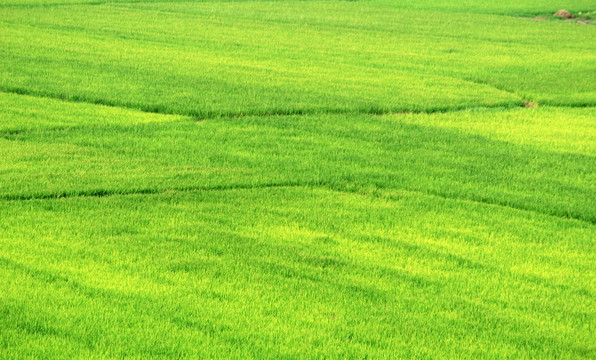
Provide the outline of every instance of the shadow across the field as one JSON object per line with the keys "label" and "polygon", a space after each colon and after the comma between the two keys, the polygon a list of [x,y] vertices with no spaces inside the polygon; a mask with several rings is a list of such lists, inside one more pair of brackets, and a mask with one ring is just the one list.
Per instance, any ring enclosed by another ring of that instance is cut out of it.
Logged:
{"label": "shadow across the field", "polygon": [[[457,130],[410,124],[401,121],[399,116],[384,117],[328,115],[324,116],[249,118],[230,122],[223,120],[199,124],[192,122],[161,123],[129,126],[103,126],[67,129],[58,131],[24,131],[14,135],[24,147],[41,146],[51,152],[48,159],[53,165],[47,168],[36,166],[17,170],[5,169],[2,176],[20,180],[6,183],[0,194],[0,200],[20,200],[84,196],[105,196],[119,194],[148,194],[169,191],[200,191],[245,188],[301,186],[323,186],[342,191],[401,189],[448,198],[469,200],[596,223],[596,211],[593,206],[595,195],[590,186],[595,179],[591,166],[596,160],[593,156],[574,153],[560,153],[464,133]],[[68,149],[77,152],[78,156],[60,155]],[[49,175],[60,175],[61,183],[50,180]],[[112,164],[108,175],[103,164]],[[15,147],[15,155],[22,151]]]}

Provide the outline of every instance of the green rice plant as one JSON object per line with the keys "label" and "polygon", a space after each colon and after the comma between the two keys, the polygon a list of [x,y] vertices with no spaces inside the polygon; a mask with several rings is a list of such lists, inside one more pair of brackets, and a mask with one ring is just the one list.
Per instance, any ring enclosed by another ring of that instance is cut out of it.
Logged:
{"label": "green rice plant", "polygon": [[594,252],[595,226],[585,223],[500,206],[443,198],[405,191],[384,192],[379,196],[297,186],[292,187],[179,192],[7,202],[0,203],[0,274],[2,278],[0,304],[0,354],[6,358],[45,357],[56,358],[185,357],[216,358],[494,358],[591,358],[594,323]]}
{"label": "green rice plant", "polygon": [[594,359],[596,259],[596,27],[562,21],[536,21],[531,18],[564,9],[590,17],[592,1],[446,1],[189,1],[3,0],[0,9],[0,359],[206,358],[210,359]]}
{"label": "green rice plant", "polygon": [[199,3],[109,4],[93,6],[59,6],[47,8],[5,8],[2,23],[0,88],[5,91],[136,108],[147,111],[190,115],[205,118],[220,115],[261,114],[289,114],[333,112],[383,113],[395,111],[433,111],[482,106],[520,106],[523,101],[544,104],[583,106],[594,105],[594,50],[583,46],[595,36],[594,29],[544,24],[511,17],[465,13],[446,13],[430,10],[407,10],[368,3],[332,2]]}

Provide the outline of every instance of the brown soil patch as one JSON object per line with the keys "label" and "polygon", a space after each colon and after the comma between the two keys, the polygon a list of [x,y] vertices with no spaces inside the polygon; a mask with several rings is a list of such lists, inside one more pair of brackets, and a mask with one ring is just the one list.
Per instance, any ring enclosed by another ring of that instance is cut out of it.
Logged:
{"label": "brown soil patch", "polygon": [[534,102],[524,102],[524,107],[529,108],[534,108],[538,106],[538,104]]}
{"label": "brown soil patch", "polygon": [[560,17],[566,19],[572,19],[576,17],[568,11],[563,9],[558,11],[552,16]]}

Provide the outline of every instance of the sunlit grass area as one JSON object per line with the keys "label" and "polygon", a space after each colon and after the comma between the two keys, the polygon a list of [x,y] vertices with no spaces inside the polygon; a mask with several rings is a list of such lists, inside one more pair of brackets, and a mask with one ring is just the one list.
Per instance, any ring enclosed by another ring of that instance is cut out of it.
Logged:
{"label": "sunlit grass area", "polygon": [[596,233],[591,224],[507,208],[400,191],[371,195],[298,187],[208,191],[50,200],[10,203],[11,215],[2,218],[3,310],[3,339],[8,355],[40,355],[49,351],[66,356],[102,354],[119,357],[133,352],[140,356],[191,356],[220,358],[341,357],[517,357],[589,357],[593,308],[593,254],[589,249]]}
{"label": "sunlit grass area", "polygon": [[0,4],[0,338],[0,359],[200,358],[211,359],[593,359],[596,353],[593,339],[596,325],[596,33],[594,25],[533,19],[564,8],[576,14],[595,11],[590,1],[400,1],[150,1],[8,0]]}

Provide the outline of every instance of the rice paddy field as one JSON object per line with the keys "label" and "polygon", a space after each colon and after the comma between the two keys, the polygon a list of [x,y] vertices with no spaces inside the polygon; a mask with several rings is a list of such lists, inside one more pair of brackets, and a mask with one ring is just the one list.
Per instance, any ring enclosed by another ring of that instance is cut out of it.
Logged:
{"label": "rice paddy field", "polygon": [[[0,0],[0,359],[595,359],[596,355],[596,6],[593,0],[458,0],[280,1]],[[575,16],[569,20],[552,15],[563,8]]]}

